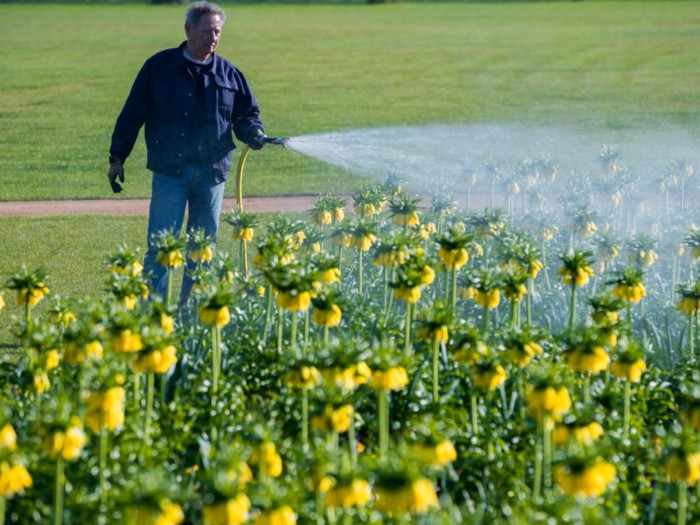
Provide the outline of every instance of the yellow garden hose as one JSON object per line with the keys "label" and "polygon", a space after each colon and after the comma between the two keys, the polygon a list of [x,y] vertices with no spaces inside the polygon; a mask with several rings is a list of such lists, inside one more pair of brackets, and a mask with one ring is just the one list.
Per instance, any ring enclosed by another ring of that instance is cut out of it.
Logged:
{"label": "yellow garden hose", "polygon": [[[251,149],[249,145],[246,145],[241,154],[239,160],[236,173],[236,192],[237,206],[240,211],[243,211],[242,183],[244,166],[248,155]],[[286,147],[289,139],[286,137],[282,138],[268,137],[264,135],[260,141],[264,144],[272,144],[279,145]]]}
{"label": "yellow garden hose", "polygon": [[239,160],[236,173],[236,194],[237,206],[240,211],[243,211],[242,187],[243,171],[246,159],[251,149],[249,145],[246,145],[241,154]]}

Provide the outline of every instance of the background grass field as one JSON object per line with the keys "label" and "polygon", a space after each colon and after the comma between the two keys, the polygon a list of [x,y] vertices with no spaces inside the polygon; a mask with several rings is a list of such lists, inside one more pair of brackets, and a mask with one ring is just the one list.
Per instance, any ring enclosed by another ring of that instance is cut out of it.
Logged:
{"label": "background grass field", "polygon": [[[436,123],[507,123],[562,126],[605,135],[606,130],[633,130],[675,124],[698,137],[700,113],[698,51],[700,47],[700,11],[698,2],[587,2],[336,5],[225,4],[229,19],[218,52],[244,70],[260,102],[269,134],[291,136],[359,128]],[[182,42],[184,6],[0,4],[3,33],[0,49],[0,199],[113,198],[104,177],[112,127],[139,68],[149,55]],[[104,257],[122,241],[144,249],[145,218],[121,217],[0,218],[0,284],[24,261],[29,267],[46,266],[52,289],[63,294],[100,293]],[[251,156],[246,167],[246,195],[340,192],[358,188],[363,179],[286,150],[268,148]],[[120,197],[148,197],[151,179],[145,168],[145,149],[141,140],[127,163],[127,185]],[[9,340],[8,328],[13,306],[0,317],[0,344]]]}

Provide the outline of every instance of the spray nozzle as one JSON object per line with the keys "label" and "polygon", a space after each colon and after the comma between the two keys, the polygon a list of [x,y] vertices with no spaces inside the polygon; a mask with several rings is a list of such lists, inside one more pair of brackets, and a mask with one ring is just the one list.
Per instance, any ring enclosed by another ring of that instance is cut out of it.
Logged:
{"label": "spray nozzle", "polygon": [[265,135],[263,135],[262,140],[263,143],[270,144],[279,145],[285,147],[287,147],[289,139],[289,137],[275,138],[277,137],[269,137]]}

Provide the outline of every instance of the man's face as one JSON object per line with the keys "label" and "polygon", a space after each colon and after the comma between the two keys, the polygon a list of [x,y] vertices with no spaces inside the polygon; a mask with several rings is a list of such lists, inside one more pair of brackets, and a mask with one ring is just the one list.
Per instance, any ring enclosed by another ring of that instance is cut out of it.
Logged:
{"label": "man's face", "polygon": [[219,15],[210,15],[201,16],[198,26],[193,27],[188,24],[184,25],[188,42],[188,49],[197,55],[192,58],[203,59],[208,58],[215,50],[220,39],[222,23]]}

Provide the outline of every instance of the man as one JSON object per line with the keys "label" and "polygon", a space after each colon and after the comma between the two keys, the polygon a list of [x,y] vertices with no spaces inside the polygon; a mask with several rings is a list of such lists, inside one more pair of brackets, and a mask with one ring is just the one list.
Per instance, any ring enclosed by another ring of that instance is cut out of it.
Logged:
{"label": "man", "polygon": [[[225,183],[231,164],[232,151],[236,148],[231,133],[254,149],[262,149],[264,132],[257,103],[243,74],[229,62],[215,54],[226,17],[220,6],[206,2],[197,2],[186,11],[185,30],[187,40],[177,48],[165,50],[148,59],[138,74],[114,129],[110,151],[108,178],[114,192],[122,191],[117,179],[124,183],[124,163],[131,152],[141,127],[145,125],[145,137],[148,155],[147,168],[153,172],[152,191],[148,230],[148,248],[143,269],[152,274],[155,291],[165,296],[166,270],[157,260],[152,238],[158,232],[171,231],[179,236],[187,204],[189,212],[187,231],[202,229],[214,240],[217,233]],[[181,293],[181,303],[187,298],[192,286],[192,279],[186,270]],[[194,263],[188,259],[188,269],[194,269]]]}

